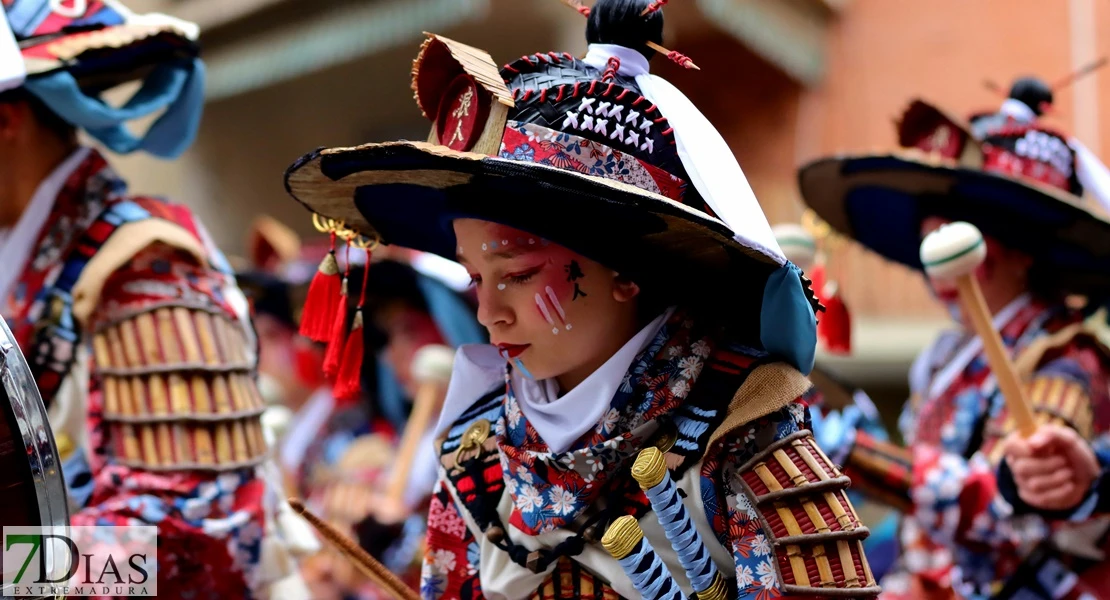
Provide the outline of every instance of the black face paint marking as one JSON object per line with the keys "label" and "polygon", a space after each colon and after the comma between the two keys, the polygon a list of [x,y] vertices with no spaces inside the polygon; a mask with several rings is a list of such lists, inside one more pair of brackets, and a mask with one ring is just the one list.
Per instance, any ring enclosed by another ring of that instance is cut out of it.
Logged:
{"label": "black face paint marking", "polygon": [[586,293],[582,291],[577,281],[578,280],[584,277],[584,276],[578,263],[572,260],[569,264],[564,267],[567,274],[567,282],[574,282],[574,291],[572,301],[576,300],[580,297],[587,297]]}

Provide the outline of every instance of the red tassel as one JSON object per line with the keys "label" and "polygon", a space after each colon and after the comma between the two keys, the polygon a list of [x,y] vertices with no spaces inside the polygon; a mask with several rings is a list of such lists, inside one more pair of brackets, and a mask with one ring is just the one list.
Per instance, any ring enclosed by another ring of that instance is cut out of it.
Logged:
{"label": "red tassel", "polygon": [[329,335],[329,339],[322,368],[325,376],[329,378],[336,376],[339,369],[340,359],[346,340],[346,318],[347,312],[346,308],[348,292],[348,281],[345,275],[342,281],[337,307]]}
{"label": "red tassel", "polygon": [[818,324],[818,334],[828,352],[833,354],[846,355],[851,354],[851,317],[848,309],[838,292],[837,285],[834,281],[826,284],[821,297],[826,309]]}
{"label": "red tassel", "polygon": [[312,280],[304,303],[299,331],[300,335],[317,342],[327,342],[335,316],[336,304],[335,299],[339,294],[341,286],[338,263],[335,254],[335,235],[334,231],[331,235],[331,248],[319,266]]}
{"label": "red tassel", "polygon": [[357,309],[351,324],[350,333],[344,346],[342,360],[338,373],[333,391],[337,404],[342,405],[350,404],[358,399],[361,388],[361,378],[364,355],[363,308],[365,304],[369,269],[371,262],[371,249],[366,249],[366,263],[363,271],[361,291]]}
{"label": "red tassel", "polygon": [[355,314],[352,324],[351,330],[344,347],[343,356],[334,387],[333,394],[338,405],[349,405],[358,399],[361,388],[361,376],[364,353],[363,316],[361,307]]}

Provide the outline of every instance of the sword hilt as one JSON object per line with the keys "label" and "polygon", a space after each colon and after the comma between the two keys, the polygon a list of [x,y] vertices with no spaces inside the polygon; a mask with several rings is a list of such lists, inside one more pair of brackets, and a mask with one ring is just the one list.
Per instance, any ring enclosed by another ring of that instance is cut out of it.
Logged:
{"label": "sword hilt", "polygon": [[698,600],[726,600],[727,589],[724,580],[687,511],[674,482],[669,476],[663,452],[651,445],[640,452],[632,468],[632,474],[647,497],[690,582]]}
{"label": "sword hilt", "polygon": [[619,518],[608,528],[601,542],[604,548],[617,560],[636,588],[645,600],[684,600],[683,593],[643,533],[634,517],[627,515]]}

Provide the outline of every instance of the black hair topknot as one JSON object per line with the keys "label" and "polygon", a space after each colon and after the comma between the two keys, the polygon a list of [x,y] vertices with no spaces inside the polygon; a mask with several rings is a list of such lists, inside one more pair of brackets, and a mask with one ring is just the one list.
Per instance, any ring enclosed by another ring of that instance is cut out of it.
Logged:
{"label": "black hair topknot", "polygon": [[1043,116],[1042,104],[1053,105],[1053,91],[1047,83],[1035,77],[1021,77],[1014,82],[1009,93],[1009,98],[1020,101],[1027,106],[1038,116]]}
{"label": "black hair topknot", "polygon": [[664,21],[662,10],[656,10],[646,15],[641,14],[651,5],[651,0],[598,0],[591,8],[587,24],[586,37],[588,43],[615,44],[636,50],[650,60],[656,52],[645,44],[650,41],[662,46]]}

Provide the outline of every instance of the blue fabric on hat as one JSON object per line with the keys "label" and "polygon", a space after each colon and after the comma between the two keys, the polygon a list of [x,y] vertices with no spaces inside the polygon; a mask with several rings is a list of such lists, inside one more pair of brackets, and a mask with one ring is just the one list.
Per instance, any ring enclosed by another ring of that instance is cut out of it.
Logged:
{"label": "blue fabric on hat", "polygon": [[[75,126],[83,129],[114,152],[124,154],[142,150],[161,158],[175,158],[185,151],[195,138],[203,108],[205,72],[204,64],[198,58],[190,61],[160,65],[147,77],[142,86],[123,107],[112,107],[101,99],[87,95],[81,90],[75,78],[68,71],[60,70],[45,76],[31,78],[23,85],[58,115]],[[127,129],[126,122],[150,115],[162,109],[166,110],[140,138]]]}
{"label": "blue fabric on hat", "polygon": [[376,362],[378,403],[386,420],[398,431],[402,431],[407,420],[406,406],[409,401],[405,396],[404,391],[388,363],[379,356]]}
{"label": "blue fabric on hat", "polygon": [[9,24],[14,34],[20,39],[30,36],[51,13],[48,0],[17,0],[14,4],[4,7]]}
{"label": "blue fabric on hat", "polygon": [[856,241],[884,257],[920,271],[921,218],[932,214],[973,223],[986,235],[997,239],[1008,246],[1031,254],[1048,269],[1058,268],[1102,277],[1110,271],[1110,263],[1104,257],[1092,254],[1078,239],[1074,242],[1056,238],[1049,244],[1042,236],[1030,235],[1031,230],[1062,230],[1083,219],[1084,211],[1047,196],[1038,188],[1018,180],[971,169],[955,169],[916,162],[896,156],[873,156],[845,160],[840,173],[846,177],[867,173],[904,174],[908,177],[932,175],[941,172],[951,177],[951,184],[946,184],[944,196],[948,201],[938,202],[937,194],[902,190],[892,186],[873,184],[861,184],[850,189],[844,198],[844,209],[849,222],[849,230]]}
{"label": "blue fabric on hat", "polygon": [[760,339],[765,350],[782,358],[806,375],[812,371],[815,360],[817,337],[816,318],[812,306],[805,293],[801,280],[801,270],[792,263],[788,262],[770,275],[764,289],[760,323]]}

